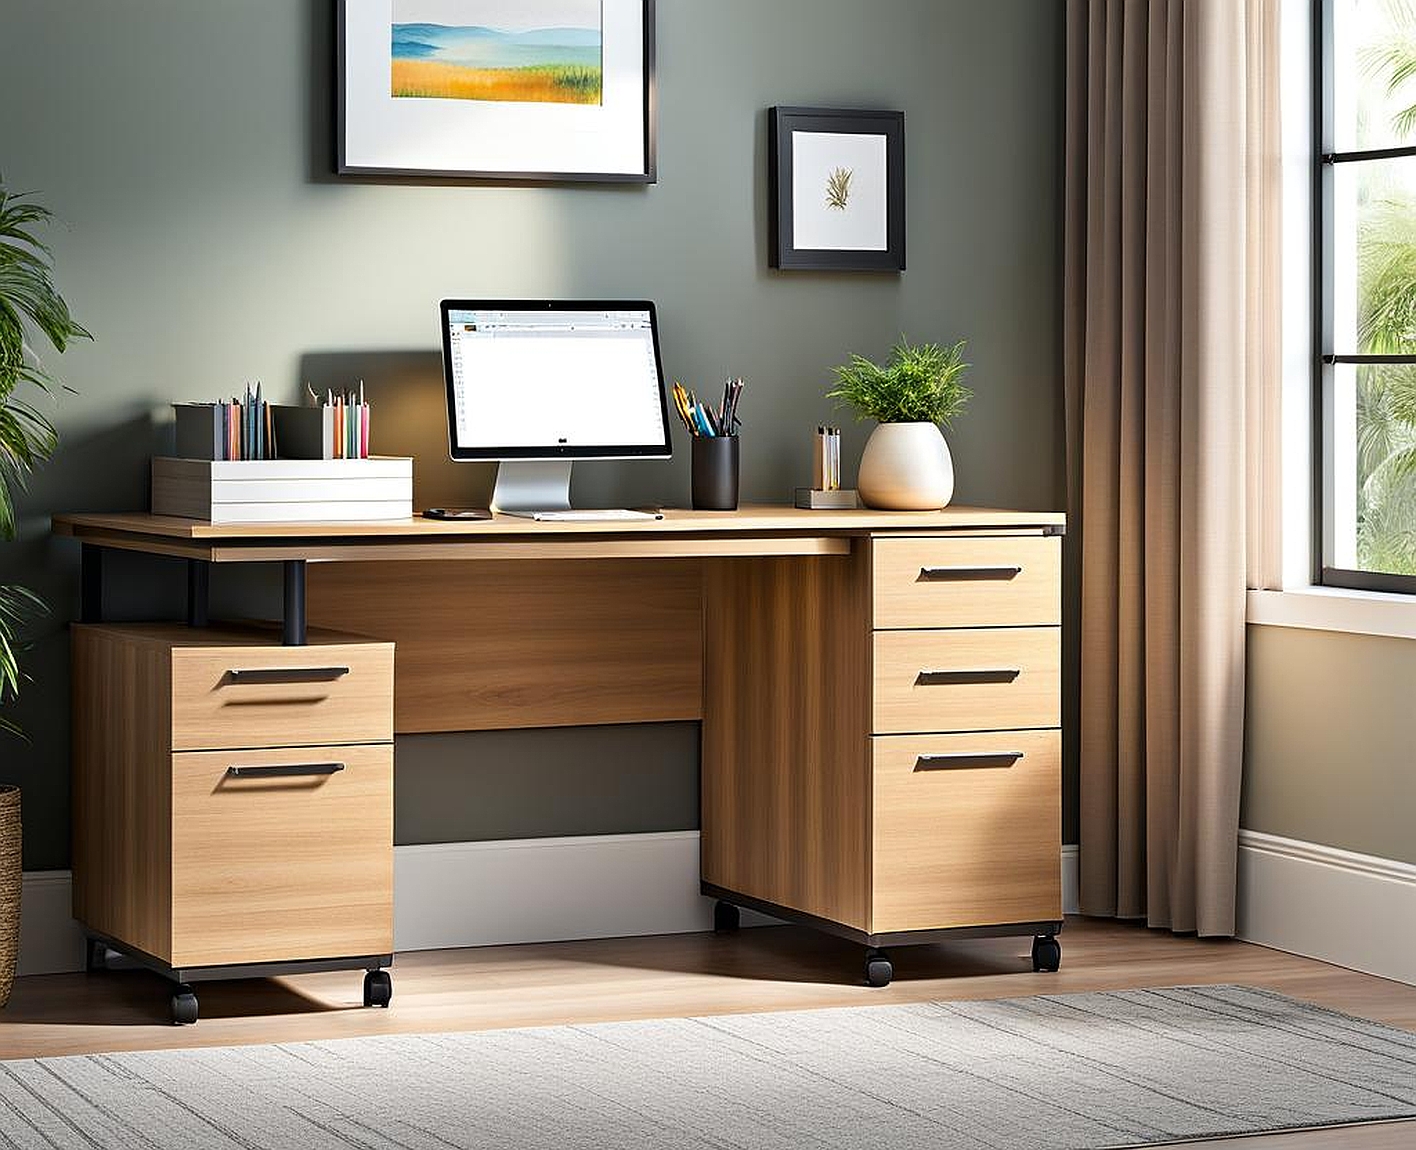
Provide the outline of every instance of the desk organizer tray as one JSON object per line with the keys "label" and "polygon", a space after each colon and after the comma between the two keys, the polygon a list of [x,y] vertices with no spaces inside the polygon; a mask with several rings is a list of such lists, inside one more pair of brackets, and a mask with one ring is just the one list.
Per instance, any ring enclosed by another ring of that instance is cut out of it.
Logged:
{"label": "desk organizer tray", "polygon": [[413,459],[387,457],[329,460],[216,461],[157,457],[152,460],[152,513],[221,524],[317,522],[359,523],[411,518]]}

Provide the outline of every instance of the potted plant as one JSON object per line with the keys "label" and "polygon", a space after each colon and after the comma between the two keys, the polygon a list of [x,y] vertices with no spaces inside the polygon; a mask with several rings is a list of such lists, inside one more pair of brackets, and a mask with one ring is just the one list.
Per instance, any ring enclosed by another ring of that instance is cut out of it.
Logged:
{"label": "potted plant", "polygon": [[855,354],[848,363],[835,369],[836,385],[827,396],[855,410],[857,418],[879,421],[866,444],[856,484],[860,498],[869,507],[886,510],[936,510],[947,506],[954,492],[953,462],[939,426],[949,427],[973,394],[961,381],[969,365],[962,358],[965,340],[946,347],[935,343],[911,344],[902,337],[883,366]]}
{"label": "potted plant", "polygon": [[[51,420],[28,398],[52,390],[53,379],[32,353],[30,338],[36,332],[61,353],[73,338],[88,338],[88,333],[74,321],[53,283],[50,253],[33,230],[49,222],[51,213],[25,196],[10,194],[0,178],[0,541],[12,541],[18,532],[14,493],[23,487],[29,473],[52,454],[58,438]],[[17,957],[22,869],[19,788],[0,781],[0,1008],[9,1000]],[[0,740],[10,740],[22,734],[6,714],[25,679],[19,661],[19,630],[25,618],[42,605],[27,587],[0,584]]]}

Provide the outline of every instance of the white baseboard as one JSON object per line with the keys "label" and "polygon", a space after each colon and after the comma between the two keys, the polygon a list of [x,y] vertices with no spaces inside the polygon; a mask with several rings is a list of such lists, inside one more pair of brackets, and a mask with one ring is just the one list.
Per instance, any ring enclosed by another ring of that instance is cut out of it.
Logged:
{"label": "white baseboard", "polygon": [[712,901],[699,895],[699,831],[403,846],[395,850],[395,945],[399,951],[701,931],[712,927]]}
{"label": "white baseboard", "polygon": [[1239,838],[1238,936],[1246,941],[1416,985],[1416,865],[1242,829]]}
{"label": "white baseboard", "polygon": [[[664,833],[401,846],[395,848],[395,947],[400,951],[701,931],[712,928],[712,901],[699,895],[699,831]],[[83,936],[70,914],[70,874],[66,871],[25,873],[19,970],[21,974],[59,973],[83,969]],[[1064,910],[1075,913],[1077,900],[1077,847],[1064,845],[1061,862]],[[773,920],[745,911],[743,925],[761,925]]]}

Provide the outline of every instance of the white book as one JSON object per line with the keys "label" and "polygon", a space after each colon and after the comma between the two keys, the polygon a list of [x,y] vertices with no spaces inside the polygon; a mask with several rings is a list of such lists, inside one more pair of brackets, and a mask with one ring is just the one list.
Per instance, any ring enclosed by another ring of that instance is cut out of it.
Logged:
{"label": "white book", "polygon": [[305,481],[322,479],[391,478],[411,480],[413,472],[413,460],[405,457],[371,457],[367,459],[286,459],[262,461],[182,461],[154,460],[154,464],[176,462],[192,462],[209,469],[210,480],[239,482],[260,481]]}
{"label": "white book", "polygon": [[211,496],[213,504],[241,503],[292,502],[312,503],[354,501],[395,501],[407,498],[409,489],[406,476],[384,477],[374,476],[343,479],[269,480],[240,480],[212,479]]}
{"label": "white book", "polygon": [[279,502],[213,504],[210,520],[212,524],[308,523],[363,523],[405,520],[412,518],[412,500],[381,501]]}

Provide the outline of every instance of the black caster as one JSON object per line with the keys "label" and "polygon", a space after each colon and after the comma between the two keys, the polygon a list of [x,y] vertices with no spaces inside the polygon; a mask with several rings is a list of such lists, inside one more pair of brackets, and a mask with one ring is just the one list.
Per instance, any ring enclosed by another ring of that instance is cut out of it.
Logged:
{"label": "black caster", "polygon": [[85,972],[90,973],[107,970],[109,949],[106,943],[100,940],[89,938],[86,943]]}
{"label": "black caster", "polygon": [[865,966],[865,974],[867,985],[874,988],[881,988],[889,985],[893,977],[893,967],[887,955],[882,951],[873,948],[867,951]]}
{"label": "black caster", "polygon": [[1031,952],[1033,972],[1056,972],[1060,969],[1061,952],[1060,945],[1054,936],[1039,936],[1034,938]]}
{"label": "black caster", "polygon": [[720,900],[715,903],[714,912],[714,932],[718,934],[731,933],[739,930],[740,920],[740,912],[737,906]]}
{"label": "black caster", "polygon": [[188,1025],[195,1024],[199,1018],[198,1000],[191,986],[184,984],[180,984],[176,988],[171,999],[171,1012],[173,1025]]}
{"label": "black caster", "polygon": [[393,991],[391,977],[387,970],[374,970],[366,973],[364,983],[363,1001],[365,1007],[380,1007],[387,1008],[391,1001]]}

